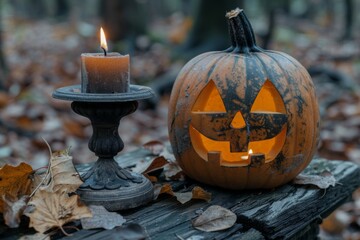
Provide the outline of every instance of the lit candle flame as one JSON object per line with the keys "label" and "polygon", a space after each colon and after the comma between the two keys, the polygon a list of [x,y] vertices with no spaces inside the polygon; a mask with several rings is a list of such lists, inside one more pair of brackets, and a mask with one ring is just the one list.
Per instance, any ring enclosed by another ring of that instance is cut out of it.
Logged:
{"label": "lit candle flame", "polygon": [[105,34],[102,27],[101,26],[100,33],[100,37],[101,43],[100,45],[103,50],[104,50],[104,54],[106,55],[106,53],[108,50],[106,39]]}
{"label": "lit candle flame", "polygon": [[253,150],[251,149],[249,149],[248,154],[247,156],[241,156],[242,161],[243,160],[245,160],[249,159],[249,157],[252,153],[253,155]]}

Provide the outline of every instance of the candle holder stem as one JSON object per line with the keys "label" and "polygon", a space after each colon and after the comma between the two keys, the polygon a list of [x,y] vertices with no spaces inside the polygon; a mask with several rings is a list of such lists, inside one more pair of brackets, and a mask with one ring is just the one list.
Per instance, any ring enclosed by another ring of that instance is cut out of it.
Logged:
{"label": "candle holder stem", "polygon": [[[81,176],[83,183],[78,190],[79,195],[83,201],[89,204],[103,205],[110,211],[130,208],[142,205],[144,201],[149,201],[152,197],[152,186],[150,182],[140,174],[132,173],[120,167],[114,159],[114,156],[124,148],[124,144],[118,133],[121,118],[136,111],[138,105],[137,101],[121,102],[80,102],[74,101],[71,105],[74,112],[90,119],[93,130],[93,134],[89,141],[88,148],[98,156],[98,159],[90,170]],[[139,195],[134,197],[134,193]],[[127,194],[123,195],[124,191]]]}
{"label": "candle holder stem", "polygon": [[96,190],[106,189],[111,190],[130,186],[129,181],[136,183],[142,183],[142,178],[133,174],[121,168],[114,159],[114,156],[124,148],[124,144],[118,133],[118,128],[122,117],[132,113],[136,110],[138,105],[137,101],[123,102],[106,102],[102,103],[92,102],[78,102],[74,101],[71,106],[76,113],[90,119],[93,130],[93,134],[89,141],[88,147],[92,151],[99,157],[97,161],[91,169],[81,177],[84,182],[79,188],[90,188]]}

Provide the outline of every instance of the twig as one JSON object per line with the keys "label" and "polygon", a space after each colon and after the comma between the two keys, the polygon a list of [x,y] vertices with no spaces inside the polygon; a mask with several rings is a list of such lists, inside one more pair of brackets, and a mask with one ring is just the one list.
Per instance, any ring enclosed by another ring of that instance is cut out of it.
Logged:
{"label": "twig", "polygon": [[63,226],[64,229],[74,229],[78,231],[80,231],[80,229],[75,226]]}
{"label": "twig", "polygon": [[67,236],[71,236],[71,234],[69,234],[61,227],[63,226],[59,226],[60,229],[63,234]]}
{"label": "twig", "polygon": [[34,190],[30,195],[29,198],[31,198],[36,192],[40,187],[41,186],[42,186],[45,181],[51,174],[51,165],[52,151],[50,146],[46,140],[42,137],[42,138],[47,146],[49,150],[50,156],[50,158],[47,170],[44,177],[37,187]]}
{"label": "twig", "polygon": [[64,235],[68,236],[72,236],[73,235],[68,233],[64,230],[67,229],[75,229],[76,231],[80,231],[79,228],[78,228],[75,226],[59,226],[60,229]]}

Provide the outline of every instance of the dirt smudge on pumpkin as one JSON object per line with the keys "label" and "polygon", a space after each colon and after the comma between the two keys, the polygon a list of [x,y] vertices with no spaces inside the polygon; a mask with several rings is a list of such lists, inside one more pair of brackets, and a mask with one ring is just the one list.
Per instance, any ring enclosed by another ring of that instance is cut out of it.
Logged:
{"label": "dirt smudge on pumpkin", "polygon": [[247,57],[245,62],[246,70],[246,83],[248,87],[246,89],[245,98],[245,102],[249,109],[247,112],[249,112],[257,96],[265,82],[267,78],[266,75],[266,71],[265,73],[262,69],[258,67],[258,62],[257,58],[251,56]]}
{"label": "dirt smudge on pumpkin", "polygon": [[[275,159],[272,163],[272,168],[276,170],[275,171],[280,173],[282,174],[286,174],[293,171],[295,169],[296,169],[303,163],[304,159],[304,155],[302,154],[298,154],[292,157],[285,157],[282,152],[275,158]],[[286,165],[286,161],[290,163]]]}
{"label": "dirt smudge on pumpkin", "polygon": [[286,162],[286,157],[284,156],[282,152],[281,151],[277,157],[276,157],[272,163],[272,167],[276,169],[274,170],[279,172],[283,171],[283,164],[285,160]]}
{"label": "dirt smudge on pumpkin", "polygon": [[[307,105],[298,86],[299,85],[298,80],[302,78],[301,74],[297,72],[294,73],[284,68],[284,65],[288,65],[294,67],[300,67],[296,64],[291,61],[283,55],[276,52],[268,52],[268,56],[276,63],[278,68],[282,71],[288,81],[288,86],[291,86],[293,89],[293,94],[292,99],[284,101],[286,102],[284,103],[290,103],[291,105],[291,101],[296,100],[297,109],[297,113],[300,118],[301,118],[303,114],[304,104]],[[285,64],[285,61],[289,63],[290,64]]]}

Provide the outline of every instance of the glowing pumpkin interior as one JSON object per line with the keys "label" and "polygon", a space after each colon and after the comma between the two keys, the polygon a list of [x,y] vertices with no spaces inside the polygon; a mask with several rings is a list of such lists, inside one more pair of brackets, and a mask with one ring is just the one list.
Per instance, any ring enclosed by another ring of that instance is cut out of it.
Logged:
{"label": "glowing pumpkin interior", "polygon": [[[249,152],[230,152],[230,141],[218,141],[209,138],[196,129],[192,124],[189,129],[193,148],[201,158],[208,161],[208,153],[213,152],[220,152],[220,165],[227,166],[246,166],[250,164],[250,159],[247,158]],[[284,103],[279,93],[273,84],[268,80],[266,80],[252,105],[250,111],[252,113],[261,113],[282,114],[286,114],[286,111]],[[192,113],[226,113],[226,109],[223,101],[231,101],[231,99],[227,99],[223,100],[213,81],[210,81],[198,96],[192,108]],[[250,141],[247,148],[250,149],[255,153],[260,153],[265,155],[265,162],[269,162],[275,159],[281,150],[285,142],[286,132],[287,128],[285,123],[279,134],[274,137],[268,139],[256,141]],[[234,129],[239,129],[246,126],[246,122],[241,112],[240,111],[236,113],[231,122],[230,127]]]}

